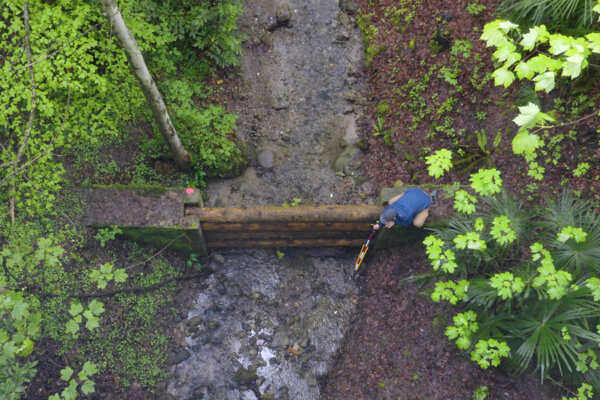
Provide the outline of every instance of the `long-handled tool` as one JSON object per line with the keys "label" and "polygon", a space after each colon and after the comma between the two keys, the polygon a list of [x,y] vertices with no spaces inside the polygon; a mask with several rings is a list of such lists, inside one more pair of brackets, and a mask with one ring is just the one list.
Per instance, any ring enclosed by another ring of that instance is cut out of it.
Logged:
{"label": "long-handled tool", "polygon": [[355,280],[355,278],[361,266],[365,256],[371,244],[372,240],[378,230],[374,228],[379,224],[378,220],[373,227],[368,238],[364,244],[363,245],[356,261],[352,278],[352,280]]}

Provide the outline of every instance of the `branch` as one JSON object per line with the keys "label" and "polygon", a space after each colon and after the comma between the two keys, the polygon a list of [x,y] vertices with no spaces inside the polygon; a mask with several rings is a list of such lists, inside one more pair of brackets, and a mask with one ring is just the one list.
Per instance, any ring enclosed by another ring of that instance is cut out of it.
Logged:
{"label": "branch", "polygon": [[[28,125],[22,142],[16,157],[9,165],[18,165],[26,147],[30,135],[32,130],[35,116],[36,104],[36,88],[35,79],[32,66],[28,66],[28,71],[32,94],[31,95],[31,109],[29,115]],[[25,39],[25,49],[28,65],[31,65],[31,54],[30,35],[31,31],[29,23],[29,2],[25,0],[24,9],[24,17]]]}
{"label": "branch", "polygon": [[574,121],[572,121],[557,125],[544,126],[540,127],[531,133],[534,134],[545,129],[552,129],[566,126],[576,124],[582,121],[592,117],[598,115],[597,111],[594,112],[578,119]]}

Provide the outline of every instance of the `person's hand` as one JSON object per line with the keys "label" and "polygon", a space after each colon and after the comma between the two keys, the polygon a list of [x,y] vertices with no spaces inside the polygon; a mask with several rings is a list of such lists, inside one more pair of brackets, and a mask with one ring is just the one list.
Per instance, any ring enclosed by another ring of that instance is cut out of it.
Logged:
{"label": "person's hand", "polygon": [[385,225],[387,229],[391,229],[395,224],[394,221],[390,221],[385,224]]}

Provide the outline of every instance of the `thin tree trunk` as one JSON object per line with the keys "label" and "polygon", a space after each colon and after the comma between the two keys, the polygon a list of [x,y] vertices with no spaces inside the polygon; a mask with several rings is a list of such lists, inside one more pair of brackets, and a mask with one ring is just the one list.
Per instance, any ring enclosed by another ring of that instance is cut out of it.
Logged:
{"label": "thin tree trunk", "polygon": [[169,146],[172,155],[177,165],[181,168],[189,167],[191,160],[189,155],[183,146],[172,123],[165,104],[159,91],[147,68],[142,54],[134,38],[126,25],[118,8],[114,0],[99,0],[105,15],[112,29],[118,38],[134,71],[153,113],[156,122],[162,135]]}

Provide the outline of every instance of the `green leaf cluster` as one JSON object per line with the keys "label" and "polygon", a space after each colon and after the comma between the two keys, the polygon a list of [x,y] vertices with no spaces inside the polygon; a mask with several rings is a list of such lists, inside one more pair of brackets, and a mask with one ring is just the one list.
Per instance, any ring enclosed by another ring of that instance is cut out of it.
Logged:
{"label": "green leaf cluster", "polygon": [[103,303],[93,299],[88,305],[88,309],[84,310],[83,305],[77,301],[70,302],[69,314],[73,317],[66,322],[66,332],[71,334],[76,338],[78,337],[78,333],[80,329],[80,325],[83,321],[83,317],[87,318],[85,326],[89,331],[91,331],[99,327],[99,316],[105,311]]}
{"label": "green leaf cluster", "polygon": [[22,292],[9,290],[0,294],[0,398],[7,399],[19,399],[36,372],[35,368],[37,361],[22,362],[24,358],[29,356],[34,351],[34,342],[40,335],[42,316],[40,312],[33,312],[32,307],[37,301],[32,298],[26,298]]}
{"label": "green leaf cluster", "polygon": [[92,281],[96,282],[99,289],[103,289],[107,287],[108,282],[112,280],[118,283],[125,282],[128,276],[124,268],[115,269],[112,263],[108,262],[101,265],[99,269],[95,269],[90,272],[89,276]]}
{"label": "green leaf cluster", "polygon": [[452,152],[446,149],[440,149],[433,154],[426,157],[426,164],[428,164],[428,171],[429,175],[437,179],[444,175],[445,172],[449,171],[452,167]]}
{"label": "green leaf cluster", "polygon": [[[518,200],[504,192],[494,197],[478,197],[479,206],[473,214],[459,214],[450,219],[447,226],[434,229],[424,242],[428,256],[432,262],[435,283],[431,295],[434,302],[443,300],[460,307],[463,315],[447,333],[449,339],[456,340],[458,348],[471,351],[471,357],[483,368],[500,365],[505,358],[505,365],[517,374],[534,367],[544,379],[551,373],[588,384],[595,388],[600,388],[600,373],[597,362],[600,340],[600,222],[587,201],[576,199],[567,189],[561,196],[547,200],[546,206],[537,210],[525,210]],[[455,268],[439,268],[444,261],[442,257],[448,251],[452,251]],[[469,311],[473,313],[470,319],[463,316]],[[478,329],[468,328],[475,323]],[[447,274],[453,275],[449,281]]]}
{"label": "green leaf cluster", "polygon": [[95,393],[95,383],[88,378],[98,373],[97,365],[87,360],[83,365],[81,370],[77,375],[77,379],[73,376],[74,372],[72,368],[68,366],[64,368],[60,371],[60,379],[68,383],[68,386],[59,394],[55,394],[49,397],[49,400],[73,400],[77,398],[78,394],[78,386],[82,394],[87,395]]}

